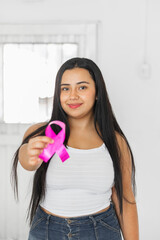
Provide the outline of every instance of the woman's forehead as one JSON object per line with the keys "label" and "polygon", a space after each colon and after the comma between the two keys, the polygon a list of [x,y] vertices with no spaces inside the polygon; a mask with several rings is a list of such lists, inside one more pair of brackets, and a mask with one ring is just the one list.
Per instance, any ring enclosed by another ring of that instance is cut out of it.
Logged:
{"label": "woman's forehead", "polygon": [[67,82],[67,83],[71,82],[69,83],[74,83],[80,81],[86,81],[90,83],[94,81],[93,80],[88,70],[83,68],[75,68],[73,69],[69,69],[65,70],[62,76],[61,83]]}

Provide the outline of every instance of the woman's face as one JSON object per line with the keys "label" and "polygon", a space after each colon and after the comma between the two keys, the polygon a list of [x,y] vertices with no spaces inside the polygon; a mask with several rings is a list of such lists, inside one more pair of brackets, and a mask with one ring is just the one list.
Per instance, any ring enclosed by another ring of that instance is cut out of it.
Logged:
{"label": "woman's face", "polygon": [[[88,70],[81,68],[76,68],[69,70],[65,70],[65,71],[62,76],[61,84],[60,97],[60,102],[63,109],[69,117],[80,118],[81,118],[87,115],[89,116],[93,114],[93,108],[95,101],[96,96],[96,92],[95,83],[90,74]],[[74,105],[76,106],[71,106]]]}

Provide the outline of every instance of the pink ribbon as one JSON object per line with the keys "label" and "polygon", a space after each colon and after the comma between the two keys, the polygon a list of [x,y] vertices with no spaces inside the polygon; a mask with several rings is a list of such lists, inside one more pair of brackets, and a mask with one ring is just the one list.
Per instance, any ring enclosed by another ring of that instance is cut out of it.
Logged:
{"label": "pink ribbon", "polygon": [[[49,123],[45,130],[45,135],[53,139],[54,141],[54,143],[48,144],[48,145],[39,156],[44,162],[48,162],[48,161],[52,156],[55,152],[56,152],[61,159],[62,163],[70,157],[64,145],[63,144],[65,137],[65,124],[63,122],[59,121],[53,121]],[[50,126],[51,124],[55,124],[59,125],[62,129],[57,135],[55,133]]]}

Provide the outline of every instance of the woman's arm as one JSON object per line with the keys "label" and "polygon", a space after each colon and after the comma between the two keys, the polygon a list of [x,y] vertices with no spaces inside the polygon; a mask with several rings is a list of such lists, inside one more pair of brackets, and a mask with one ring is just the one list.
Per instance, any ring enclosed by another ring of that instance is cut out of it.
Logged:
{"label": "woman's arm", "polygon": [[[115,208],[119,222],[121,227],[122,233],[124,240],[139,240],[139,230],[138,217],[137,208],[134,195],[132,189],[131,175],[132,173],[132,164],[130,152],[126,142],[118,133],[117,136],[117,140],[120,148],[121,154],[121,165],[122,173],[123,193],[123,197],[124,195],[123,202],[123,222],[120,213],[118,200],[115,188],[113,186],[112,191],[112,200],[115,206]],[[132,202],[133,203],[128,203],[125,199],[125,197],[128,201]]]}

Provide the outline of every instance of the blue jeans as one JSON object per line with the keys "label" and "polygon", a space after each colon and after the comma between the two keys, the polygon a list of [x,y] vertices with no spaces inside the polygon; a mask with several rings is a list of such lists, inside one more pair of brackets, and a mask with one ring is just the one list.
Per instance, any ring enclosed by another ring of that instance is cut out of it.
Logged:
{"label": "blue jeans", "polygon": [[32,222],[29,234],[28,240],[122,240],[120,226],[118,220],[113,203],[111,202],[109,209],[104,212],[96,214],[86,215],[88,216],[75,217],[63,218],[47,214],[48,213],[44,212],[40,206],[38,206],[37,210]]}

